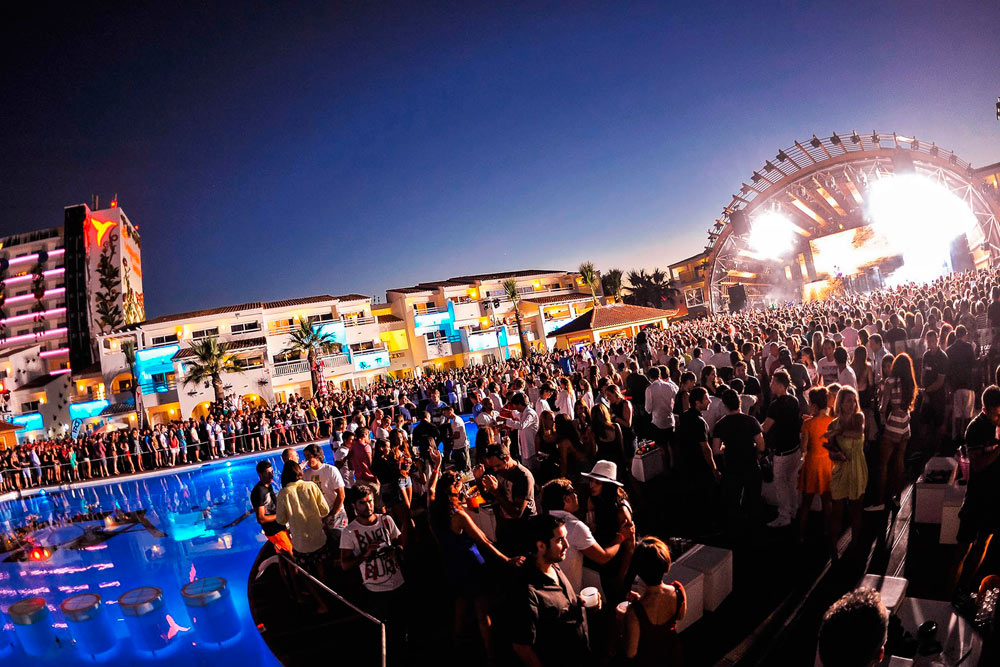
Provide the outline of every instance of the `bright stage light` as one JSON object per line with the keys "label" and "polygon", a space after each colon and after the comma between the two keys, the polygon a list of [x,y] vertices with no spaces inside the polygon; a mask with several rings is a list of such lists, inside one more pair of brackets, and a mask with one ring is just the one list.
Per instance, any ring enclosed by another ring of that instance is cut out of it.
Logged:
{"label": "bright stage light", "polygon": [[783,215],[775,211],[766,211],[753,218],[750,234],[747,239],[748,247],[762,258],[771,259],[777,259],[792,250],[795,236],[795,226]]}
{"label": "bright stage light", "polygon": [[955,238],[972,230],[978,222],[966,203],[938,182],[919,175],[905,174],[888,176],[873,182],[868,191],[867,215],[874,229],[887,237],[892,245],[903,257],[903,266],[892,274],[888,282],[893,285],[908,281],[930,281],[951,270],[950,245]]}

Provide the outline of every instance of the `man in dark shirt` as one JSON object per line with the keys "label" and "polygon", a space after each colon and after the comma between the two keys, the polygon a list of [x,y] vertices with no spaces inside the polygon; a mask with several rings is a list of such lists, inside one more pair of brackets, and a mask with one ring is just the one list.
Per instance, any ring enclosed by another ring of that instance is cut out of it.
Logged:
{"label": "man in dark shirt", "polygon": [[965,437],[970,463],[970,475],[965,500],[959,514],[960,524],[957,539],[960,546],[956,580],[960,591],[971,591],[978,581],[977,573],[986,547],[992,535],[1000,529],[1000,512],[996,511],[1000,503],[1000,441],[997,436],[1000,423],[1000,387],[992,385],[984,390],[982,397],[982,411],[969,424]]}
{"label": "man in dark shirt", "polygon": [[778,369],[772,375],[770,385],[772,399],[767,411],[767,416],[762,426],[767,446],[773,456],[774,483],[778,501],[778,516],[767,525],[776,528],[789,525],[796,514],[799,497],[797,489],[798,475],[801,462],[800,443],[801,414],[799,403],[789,392],[791,381],[789,374],[783,369]]}
{"label": "man in dark shirt", "polygon": [[259,480],[251,492],[251,503],[257,520],[264,534],[272,545],[278,557],[279,571],[283,580],[290,590],[295,593],[297,584],[293,569],[289,562],[285,558],[281,558],[280,551],[285,551],[288,556],[292,555],[292,545],[286,526],[276,521],[276,496],[272,485],[274,476],[272,464],[265,459],[258,462],[256,466]]}
{"label": "man in dark shirt", "polygon": [[562,519],[546,514],[533,516],[527,526],[528,536],[532,543],[531,553],[519,573],[519,585],[512,599],[513,608],[511,612],[514,651],[525,665],[536,667],[555,665],[587,666],[594,662],[590,652],[586,613],[572,586],[559,567],[568,552],[567,530]]}
{"label": "man in dark shirt", "polygon": [[481,489],[495,500],[496,529],[498,546],[506,553],[520,553],[520,538],[523,532],[524,520],[535,514],[535,484],[533,475],[529,470],[510,456],[509,444],[492,444],[485,447],[481,459],[484,464],[477,465],[473,471],[475,478]]}
{"label": "man in dark shirt", "polygon": [[439,427],[431,422],[430,412],[426,411],[418,411],[418,418],[421,420],[414,426],[412,437],[412,442],[413,446],[417,451],[420,458],[425,460],[429,460],[429,449],[437,446],[440,439],[440,431]]}
{"label": "man in dark shirt", "polygon": [[946,387],[945,383],[949,362],[948,355],[938,346],[938,333],[932,329],[925,334],[926,350],[922,358],[921,386],[924,390],[925,394],[922,402],[921,415],[931,431],[937,431],[939,436],[943,435],[946,411]]}
{"label": "man in dark shirt", "polygon": [[689,399],[690,408],[679,417],[677,432],[677,445],[678,463],[675,475],[679,486],[684,489],[686,499],[690,501],[689,509],[686,515],[689,522],[688,531],[693,534],[703,533],[710,528],[712,502],[716,483],[722,476],[716,467],[711,448],[708,425],[702,415],[711,406],[707,390],[699,385],[691,391]]}
{"label": "man in dark shirt", "polygon": [[948,386],[952,389],[952,411],[951,416],[954,428],[953,432],[957,438],[959,434],[963,433],[967,424],[972,417],[975,403],[973,379],[973,370],[976,360],[976,355],[972,344],[967,341],[967,328],[963,325],[959,325],[955,331],[956,342],[947,349],[948,364],[946,373]]}
{"label": "man in dark shirt", "polygon": [[991,294],[992,301],[987,310],[987,318],[991,329],[1000,329],[1000,287],[993,287]]}
{"label": "man in dark shirt", "polygon": [[758,455],[766,449],[761,427],[757,420],[741,412],[740,395],[731,389],[723,392],[721,399],[728,413],[717,422],[714,431],[713,448],[716,452],[722,449],[725,465],[722,482],[723,494],[726,509],[727,527],[731,532],[736,529],[741,514],[747,516],[753,526],[757,517],[761,491],[761,482]]}

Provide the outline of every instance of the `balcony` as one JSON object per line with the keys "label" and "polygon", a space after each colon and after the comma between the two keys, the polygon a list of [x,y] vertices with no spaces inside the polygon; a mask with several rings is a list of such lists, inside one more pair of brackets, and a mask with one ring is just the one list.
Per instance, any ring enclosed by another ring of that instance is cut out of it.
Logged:
{"label": "balcony", "polygon": [[346,354],[331,354],[319,357],[319,360],[323,362],[324,376],[330,376],[350,372],[352,368],[350,357]]}
{"label": "balcony", "polygon": [[291,375],[299,373],[307,373],[311,370],[308,360],[291,360],[293,361],[280,362],[273,364],[272,371],[272,375],[276,377]]}
{"label": "balcony", "polygon": [[464,303],[454,303],[455,322],[468,322],[479,319],[482,315],[482,310],[479,301],[473,301]]}
{"label": "balcony", "polygon": [[432,306],[423,308],[419,308],[418,305],[413,305],[414,314],[418,315],[423,314],[428,314],[446,312],[448,307]]}
{"label": "balcony", "polygon": [[172,379],[170,380],[154,380],[142,382],[138,384],[142,405],[147,408],[172,403],[178,401],[177,382]]}
{"label": "balcony", "polygon": [[358,318],[344,318],[346,344],[351,345],[363,343],[372,343],[380,340],[380,330],[377,318],[373,317],[362,317]]}

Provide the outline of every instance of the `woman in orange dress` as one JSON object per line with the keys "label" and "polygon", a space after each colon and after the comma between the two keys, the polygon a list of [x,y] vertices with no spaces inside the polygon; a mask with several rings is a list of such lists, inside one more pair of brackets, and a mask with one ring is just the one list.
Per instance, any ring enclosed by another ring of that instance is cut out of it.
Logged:
{"label": "woman in orange dress", "polygon": [[828,533],[832,514],[832,501],[830,487],[832,472],[832,464],[828,449],[823,445],[826,439],[825,434],[832,420],[828,404],[828,392],[825,387],[819,386],[811,389],[808,393],[810,416],[804,420],[801,431],[801,446],[804,456],[803,464],[800,469],[799,489],[802,493],[799,518],[800,530],[800,539],[804,538],[810,509],[815,495],[820,494],[826,529]]}

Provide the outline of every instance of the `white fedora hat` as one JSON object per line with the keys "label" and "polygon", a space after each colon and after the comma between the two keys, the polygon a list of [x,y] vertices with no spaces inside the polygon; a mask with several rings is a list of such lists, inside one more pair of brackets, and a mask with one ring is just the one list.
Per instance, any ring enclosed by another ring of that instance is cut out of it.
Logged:
{"label": "white fedora hat", "polygon": [[614,484],[618,486],[623,486],[623,484],[617,480],[617,465],[613,462],[605,460],[600,460],[595,463],[590,473],[583,473],[580,475],[599,481]]}

